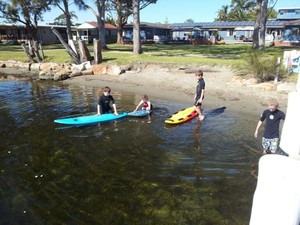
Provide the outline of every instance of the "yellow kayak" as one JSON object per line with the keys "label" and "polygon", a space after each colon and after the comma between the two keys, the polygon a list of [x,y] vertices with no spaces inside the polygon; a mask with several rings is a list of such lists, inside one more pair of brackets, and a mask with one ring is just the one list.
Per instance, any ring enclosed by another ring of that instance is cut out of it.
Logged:
{"label": "yellow kayak", "polygon": [[175,113],[167,119],[166,118],[165,123],[170,124],[180,124],[188,121],[198,116],[198,113],[194,110],[194,106],[183,109],[182,110]]}

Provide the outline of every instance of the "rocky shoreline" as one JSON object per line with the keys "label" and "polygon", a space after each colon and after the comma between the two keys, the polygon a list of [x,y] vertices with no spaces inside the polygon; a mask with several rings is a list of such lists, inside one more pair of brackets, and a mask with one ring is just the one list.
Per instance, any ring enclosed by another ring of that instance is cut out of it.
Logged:
{"label": "rocky shoreline", "polygon": [[27,77],[31,79],[46,80],[50,80],[59,81],[68,79],[76,76],[89,75],[100,75],[105,74],[114,75],[118,75],[126,71],[131,69],[129,66],[121,67],[114,65],[111,66],[102,64],[95,65],[91,65],[90,62],[86,62],[79,65],[63,63],[25,63],[17,61],[10,60],[8,61],[0,61],[0,76],[3,78],[10,75],[13,75],[17,78],[23,79]]}

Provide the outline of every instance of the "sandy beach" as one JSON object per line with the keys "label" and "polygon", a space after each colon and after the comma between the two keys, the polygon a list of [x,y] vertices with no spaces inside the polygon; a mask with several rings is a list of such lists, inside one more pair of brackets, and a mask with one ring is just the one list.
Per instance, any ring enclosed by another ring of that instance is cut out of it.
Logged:
{"label": "sandy beach", "polygon": [[[225,106],[232,112],[241,114],[245,113],[255,115],[259,117],[260,113],[266,108],[266,102],[270,97],[275,98],[279,101],[281,110],[286,111],[287,103],[288,93],[295,90],[296,85],[292,83],[278,83],[276,90],[269,90],[275,87],[273,82],[261,84],[257,84],[254,78],[245,79],[234,74],[233,70],[227,67],[199,67],[204,73],[204,79],[206,83],[206,87],[204,107],[215,108]],[[141,70],[129,71],[119,75],[87,75],[75,77],[63,81],[63,83],[74,85],[79,85],[92,86],[101,88],[105,86],[110,86],[113,90],[120,90],[133,92],[139,94],[148,94],[150,98],[157,98],[180,102],[184,102],[193,104],[193,98],[197,83],[194,73],[185,68],[178,67],[169,68],[156,65],[149,65]]]}

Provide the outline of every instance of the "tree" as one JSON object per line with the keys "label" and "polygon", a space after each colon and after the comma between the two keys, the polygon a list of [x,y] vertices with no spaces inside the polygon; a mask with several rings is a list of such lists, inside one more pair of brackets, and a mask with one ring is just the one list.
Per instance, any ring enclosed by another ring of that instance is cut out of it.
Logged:
{"label": "tree", "polygon": [[194,20],[190,18],[191,19],[188,19],[184,22],[187,23],[194,23]]}
{"label": "tree", "polygon": [[257,0],[256,5],[256,16],[254,29],[253,36],[253,41],[252,48],[255,49],[264,49],[265,45],[265,44],[266,24],[269,17],[274,18],[272,17],[277,15],[274,12],[274,7],[278,0],[274,1],[270,0],[272,1],[270,2],[275,4],[271,7],[268,7],[269,1],[267,0]]}
{"label": "tree", "polygon": [[227,5],[223,5],[221,9],[218,11],[218,15],[216,21],[227,21],[228,19],[229,10],[229,6]]}
{"label": "tree", "polygon": [[35,56],[37,58],[38,62],[42,62],[42,58],[39,53],[39,48],[38,25],[38,21],[42,20],[43,14],[51,8],[49,6],[52,2],[52,0],[12,0],[8,1],[0,1],[0,17],[5,18],[8,22],[15,23],[20,23],[24,25],[28,33],[28,41],[29,47],[28,52],[24,44],[23,47],[30,61],[34,61]]}
{"label": "tree", "polygon": [[[54,22],[55,24],[66,25],[66,15],[64,14],[62,14],[60,15],[54,19]],[[75,12],[73,11],[71,11],[70,14],[71,20],[71,24],[74,24],[72,20],[72,18],[78,19],[78,18]]]}
{"label": "tree", "polygon": [[231,3],[231,12],[229,13],[229,17],[231,21],[244,21],[253,20],[254,18],[255,0],[232,0]]}
{"label": "tree", "polygon": [[[133,4],[132,0],[108,0],[108,9],[111,15],[110,18],[115,18],[117,29],[118,29],[117,34],[117,43],[119,44],[123,44],[123,29],[126,24],[127,24],[129,16],[131,16],[133,12]],[[141,10],[151,4],[155,4],[158,0],[140,0],[140,5],[139,9]]]}
{"label": "tree", "polygon": [[[255,0],[231,0],[231,4],[229,6],[227,5],[223,5],[221,9],[218,11],[218,15],[216,19],[216,21],[252,21],[256,20],[257,11],[257,1]],[[276,11],[272,8],[268,8],[269,13],[268,14],[268,18],[276,18]],[[275,1],[270,1],[273,2]]]}
{"label": "tree", "polygon": [[[67,30],[68,43],[70,46],[70,42],[73,38],[72,37],[72,33],[71,29],[72,23],[71,19],[72,15],[72,12],[69,11],[69,5],[74,3],[78,8],[80,10],[85,9],[85,5],[84,4],[81,0],[78,0],[72,1],[70,4],[69,0],[53,0],[54,5],[58,7],[63,13]],[[62,7],[61,5],[62,3]]]}
{"label": "tree", "polygon": [[259,33],[261,32],[259,32],[261,21],[261,12],[262,4],[262,0],[257,0],[256,5],[256,17],[254,25],[253,35],[253,39],[252,48],[255,49],[259,47]]}
{"label": "tree", "polygon": [[231,0],[231,2],[230,6],[226,5],[222,6],[222,7],[218,12],[218,16],[216,20],[219,21],[246,21],[253,20],[255,15],[254,11],[255,7],[255,1],[253,0]]}
{"label": "tree", "polygon": [[268,18],[268,0],[263,0],[262,9],[260,25],[260,29],[259,42],[260,43],[259,47],[260,49],[264,49],[265,45],[266,26],[266,25]]}
{"label": "tree", "polygon": [[140,5],[140,0],[132,0],[133,8],[133,52],[134,54],[138,54],[142,53],[141,43],[140,28],[140,9],[139,11]]}
{"label": "tree", "polygon": [[85,8],[90,10],[95,16],[97,18],[98,28],[99,40],[100,38],[101,42],[102,49],[107,49],[106,39],[105,32],[105,18],[106,4],[106,0],[96,0],[94,1],[94,5],[95,5],[97,10],[94,10],[94,7],[91,6],[86,4],[84,0],[77,0],[79,1],[83,4]]}
{"label": "tree", "polygon": [[[71,14],[69,11],[69,0],[54,0],[56,5],[57,6],[62,10],[65,16],[66,20],[67,27],[68,41],[68,45],[72,47],[70,48],[74,51],[72,52],[68,46],[67,47],[65,43],[62,43],[66,48],[69,54],[73,59],[73,60],[76,63],[81,60],[78,58],[85,59],[86,57],[83,57],[83,55],[88,55],[87,57],[89,59],[89,55],[88,50],[85,45],[85,43],[79,42],[79,47],[82,51],[78,54],[72,39],[71,22]],[[81,0],[76,0],[70,4],[74,4],[73,3],[80,9],[78,10],[84,10],[89,9],[95,15],[97,19],[98,27],[99,37],[101,41],[102,49],[107,48],[106,44],[105,29],[105,20],[104,22],[105,14],[105,4],[106,0],[95,0],[94,3],[96,5],[97,11],[91,6],[86,4],[85,1]],[[63,2],[63,7],[59,5]],[[58,37],[58,33],[57,31],[55,33]]]}
{"label": "tree", "polygon": [[99,35],[99,39],[100,37],[102,49],[107,49],[106,41],[105,28],[105,4],[106,0],[96,0],[95,3],[97,7],[98,13],[94,15],[97,17],[97,21],[99,26],[99,31],[98,29]]}

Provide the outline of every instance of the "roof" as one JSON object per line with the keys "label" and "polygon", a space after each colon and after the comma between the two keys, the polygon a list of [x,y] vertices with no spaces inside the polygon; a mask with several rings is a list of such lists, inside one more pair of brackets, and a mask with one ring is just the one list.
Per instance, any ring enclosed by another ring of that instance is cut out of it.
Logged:
{"label": "roof", "polygon": [[295,20],[291,21],[288,21],[284,22],[284,25],[298,25],[299,27],[300,23],[300,20]]}
{"label": "roof", "polygon": [[[200,28],[204,29],[213,28],[228,28],[245,27],[249,27],[254,26],[255,22],[253,21],[217,21],[215,22],[206,22],[186,23],[175,23],[170,25],[171,28],[174,29],[194,28]],[[276,28],[280,28],[284,27],[284,25],[282,21],[272,20],[268,20],[266,26],[269,27]]]}
{"label": "roof", "polygon": [[[154,28],[167,29],[171,29],[170,26],[170,24],[153,23],[147,22],[140,22],[140,27],[144,27],[142,28],[149,27]],[[133,27],[133,23],[129,23],[131,24],[126,24],[125,27]]]}
{"label": "roof", "polygon": [[[25,29],[25,25],[20,23],[0,23],[0,26],[13,27],[24,27]],[[38,26],[39,27],[47,27],[62,28],[66,28],[66,26],[64,25],[48,24],[43,24],[39,23]],[[72,27],[73,29],[73,26]]]}
{"label": "roof", "polygon": [[[99,27],[98,22],[93,21],[91,22],[87,22],[80,25],[75,28],[79,29],[94,29]],[[117,30],[117,27],[111,24],[105,23],[105,29],[116,30]]]}

